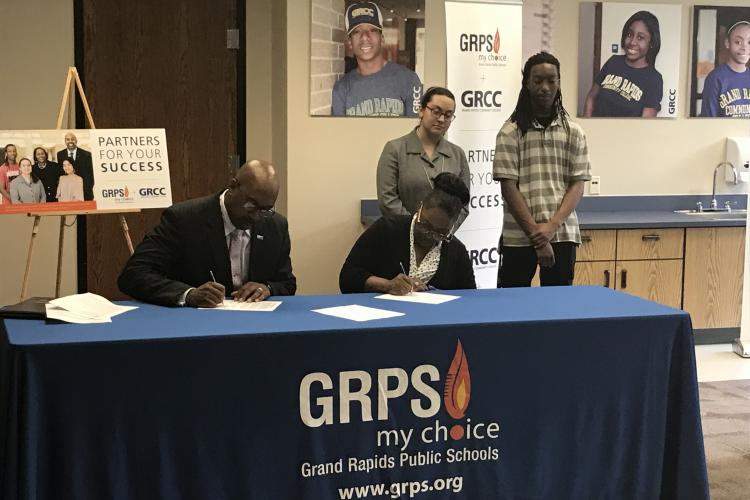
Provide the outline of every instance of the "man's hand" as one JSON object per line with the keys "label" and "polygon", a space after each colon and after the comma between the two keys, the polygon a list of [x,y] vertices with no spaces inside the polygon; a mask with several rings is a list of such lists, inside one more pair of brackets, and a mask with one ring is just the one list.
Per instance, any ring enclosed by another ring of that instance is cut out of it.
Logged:
{"label": "man's hand", "polygon": [[264,300],[271,295],[269,288],[264,283],[252,282],[246,282],[239,290],[232,292],[231,296],[237,301],[244,302],[259,302]]}
{"label": "man's hand", "polygon": [[554,251],[550,243],[547,243],[539,248],[535,248],[536,253],[539,264],[542,267],[550,267],[554,266],[555,262],[555,258]]}
{"label": "man's hand", "polygon": [[551,222],[545,222],[536,224],[536,228],[529,236],[535,248],[543,246],[551,241],[555,234],[558,228],[557,225]]}
{"label": "man's hand", "polygon": [[211,281],[212,282],[207,282],[194,289],[190,290],[185,298],[185,305],[192,307],[205,307],[212,308],[221,305],[225,296],[225,287],[219,283]]}
{"label": "man's hand", "polygon": [[386,292],[393,295],[405,295],[413,291],[422,291],[426,290],[426,286],[419,280],[413,278],[402,273],[401,273],[392,279],[387,281]]}

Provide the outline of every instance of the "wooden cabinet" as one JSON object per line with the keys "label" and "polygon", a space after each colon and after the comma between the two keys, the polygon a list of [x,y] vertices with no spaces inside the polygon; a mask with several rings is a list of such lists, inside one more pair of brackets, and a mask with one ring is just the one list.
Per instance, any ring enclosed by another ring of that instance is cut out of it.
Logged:
{"label": "wooden cabinet", "polygon": [[617,230],[595,230],[595,231],[581,230],[581,244],[577,250],[577,261],[614,261],[616,257],[617,240],[616,238]]}
{"label": "wooden cabinet", "polygon": [[615,289],[675,308],[680,308],[682,299],[682,272],[683,260],[671,259],[669,260],[644,260],[618,261],[616,267]]}
{"label": "wooden cabinet", "polygon": [[615,288],[615,261],[602,261],[600,262],[576,262],[575,268],[574,285],[599,285],[607,287],[611,289]]}
{"label": "wooden cabinet", "polygon": [[650,260],[673,259],[683,259],[683,246],[684,230],[680,228],[673,229],[630,229],[617,231],[617,243],[616,260]]}
{"label": "wooden cabinet", "polygon": [[682,306],[683,229],[624,229],[622,230],[582,230],[582,241],[577,257],[575,285],[602,285],[677,308]]}
{"label": "wooden cabinet", "polygon": [[[687,311],[691,316],[694,329],[720,328],[735,328],[740,327],[744,265],[745,227],[707,227],[703,228],[633,229],[609,230],[581,230],[582,244],[578,247],[574,284],[604,286]],[[538,286],[538,272],[534,279],[534,286]]]}
{"label": "wooden cabinet", "polygon": [[615,265],[617,234],[617,230],[581,230],[581,244],[577,249],[574,281],[574,285],[599,285],[615,289]]}
{"label": "wooden cabinet", "polygon": [[715,227],[711,228],[686,228],[684,298],[684,309],[691,314],[693,328],[728,328],[740,326],[744,264],[745,227]]}

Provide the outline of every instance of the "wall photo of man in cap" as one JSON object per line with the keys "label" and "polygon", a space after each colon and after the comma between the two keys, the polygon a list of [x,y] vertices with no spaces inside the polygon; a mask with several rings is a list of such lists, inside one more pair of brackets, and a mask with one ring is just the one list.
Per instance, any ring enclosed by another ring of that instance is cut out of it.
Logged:
{"label": "wall photo of man in cap", "polygon": [[408,12],[390,8],[387,10],[389,18],[384,19],[382,9],[374,2],[352,2],[346,9],[344,19],[346,38],[344,43],[347,53],[352,55],[356,60],[356,67],[345,73],[334,84],[331,95],[331,114],[335,116],[379,116],[384,117],[417,116],[422,89],[422,83],[416,72],[388,58],[386,47],[386,38],[383,31],[385,23],[401,23],[402,29],[398,33],[414,33],[408,23]]}

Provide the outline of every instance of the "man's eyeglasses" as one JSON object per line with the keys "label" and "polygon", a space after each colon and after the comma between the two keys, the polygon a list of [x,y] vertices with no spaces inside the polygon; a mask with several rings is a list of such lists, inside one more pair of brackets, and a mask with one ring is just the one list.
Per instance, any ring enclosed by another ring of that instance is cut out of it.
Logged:
{"label": "man's eyeglasses", "polygon": [[247,211],[256,213],[263,217],[271,217],[275,212],[275,207],[265,208],[261,208],[253,201],[248,201],[243,204],[243,208]]}
{"label": "man's eyeglasses", "polygon": [[429,221],[422,219],[421,214],[422,208],[421,206],[418,212],[415,226],[418,227],[420,232],[421,232],[436,242],[442,242],[440,241],[448,242],[452,240],[455,226],[455,221],[447,233],[444,233],[436,230]]}
{"label": "man's eyeglasses", "polygon": [[447,122],[453,121],[456,117],[454,111],[444,111],[438,107],[425,106],[426,109],[429,109],[432,115],[436,119],[440,119],[442,116]]}

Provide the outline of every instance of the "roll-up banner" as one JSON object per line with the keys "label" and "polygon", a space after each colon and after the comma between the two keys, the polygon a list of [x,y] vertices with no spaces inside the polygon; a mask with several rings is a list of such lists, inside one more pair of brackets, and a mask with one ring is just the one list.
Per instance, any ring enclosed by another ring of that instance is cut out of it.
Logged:
{"label": "roll-up banner", "polygon": [[507,1],[495,3],[481,2],[446,1],[447,85],[457,98],[456,120],[448,131],[449,140],[461,146],[466,152],[470,168],[471,189],[470,214],[456,234],[468,249],[473,264],[478,288],[494,288],[497,284],[497,271],[499,263],[498,245],[502,226],[503,213],[500,184],[492,179],[492,165],[497,132],[513,111],[521,85],[522,60],[522,2]]}

